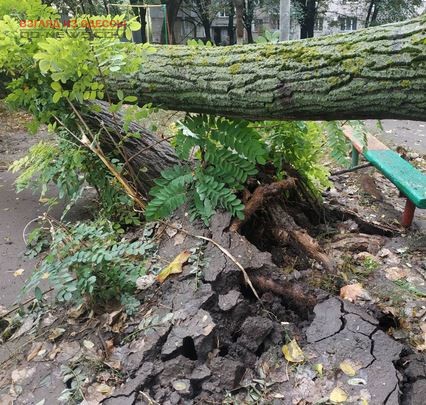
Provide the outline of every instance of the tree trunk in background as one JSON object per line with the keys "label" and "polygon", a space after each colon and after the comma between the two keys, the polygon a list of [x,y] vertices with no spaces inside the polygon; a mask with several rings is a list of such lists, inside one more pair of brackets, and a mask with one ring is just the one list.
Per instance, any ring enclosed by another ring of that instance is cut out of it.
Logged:
{"label": "tree trunk in background", "polygon": [[251,24],[247,26],[246,27],[247,35],[247,39],[248,43],[252,44],[253,43],[254,43],[253,35],[252,30]]}
{"label": "tree trunk in background", "polygon": [[244,9],[244,0],[233,0],[236,12],[236,42],[239,46],[243,44],[244,34],[244,25],[243,21]]}
{"label": "tree trunk in background", "polygon": [[182,4],[182,0],[168,0],[165,2],[166,6],[166,16],[168,23],[168,27],[163,25],[161,33],[161,43],[166,44],[165,29],[169,28],[168,29],[168,36],[170,33],[169,43],[176,44],[176,38],[174,30],[174,26],[176,21],[177,15]]}
{"label": "tree trunk in background", "polygon": [[208,20],[203,20],[203,27],[205,32],[205,36],[206,40],[212,42],[211,35],[211,22]]}
{"label": "tree trunk in background", "polygon": [[306,0],[302,6],[304,13],[303,18],[301,22],[301,39],[308,38],[312,38],[314,35],[314,30],[316,15],[316,0]]}
{"label": "tree trunk in background", "polygon": [[227,27],[229,40],[229,45],[233,45],[235,42],[235,37],[234,22],[235,10],[234,5],[232,1],[230,1],[229,4],[228,8],[229,12],[228,23],[228,29]]}
{"label": "tree trunk in background", "polygon": [[369,27],[370,25],[370,21],[373,9],[375,2],[375,0],[370,0],[365,23],[365,27]]}
{"label": "tree trunk in background", "polygon": [[[144,8],[133,8],[133,9],[135,13],[138,17],[138,21],[140,22],[141,26],[140,33],[141,31],[141,40],[142,44],[147,42],[146,29],[146,9]],[[130,4],[133,5],[138,5],[140,4],[139,0],[130,0]]]}
{"label": "tree trunk in background", "polygon": [[312,39],[271,44],[262,44],[228,47],[189,47],[185,46],[157,47],[157,52],[148,56],[140,71],[131,77],[117,75],[116,79],[109,79],[111,90],[120,89],[127,95],[137,95],[140,103],[149,103],[167,109],[258,119],[298,120],[381,119],[385,118],[423,120],[426,116],[426,14],[413,20],[366,29],[342,35],[317,37]]}

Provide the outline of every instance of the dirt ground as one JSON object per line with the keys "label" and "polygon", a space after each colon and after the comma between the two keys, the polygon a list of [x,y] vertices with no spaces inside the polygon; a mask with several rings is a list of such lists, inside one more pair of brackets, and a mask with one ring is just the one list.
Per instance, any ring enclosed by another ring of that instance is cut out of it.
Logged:
{"label": "dirt ground", "polygon": [[[32,145],[42,139],[46,139],[50,136],[43,130],[36,135],[29,135],[25,125],[29,122],[29,118],[26,114],[12,113],[0,105],[0,119],[2,123],[0,130],[0,276],[0,306],[9,307],[16,302],[27,275],[31,272],[37,261],[25,255],[26,248],[23,236],[23,231],[27,234],[34,228],[32,221],[46,212],[47,208],[39,202],[39,194],[28,189],[17,194],[14,182],[17,175],[6,170],[14,160],[21,158]],[[85,201],[73,208],[68,215],[67,220],[71,221],[88,218],[90,212],[84,207]],[[64,205],[60,204],[49,211],[50,215],[59,219]],[[15,270],[24,269],[24,273],[19,277],[14,276]],[[55,196],[55,189],[50,189],[49,197]]]}
{"label": "dirt ground", "polygon": [[[126,237],[134,239],[152,238],[158,242],[158,252],[152,263],[152,272],[158,271],[159,263],[169,263],[182,251],[191,250],[191,260],[179,275],[172,276],[160,285],[151,275],[139,280],[141,309],[137,316],[130,318],[119,310],[97,315],[83,306],[53,309],[48,306],[34,308],[24,317],[15,316],[0,320],[3,343],[0,348],[0,404],[35,404],[73,403],[94,404],[309,404],[332,403],[421,405],[426,394],[425,350],[426,346],[426,237],[423,226],[424,214],[419,211],[414,229],[407,233],[397,225],[403,202],[394,187],[378,173],[369,168],[356,173],[336,177],[332,188],[325,193],[324,220],[308,228],[340,270],[332,274],[288,245],[268,245],[259,230],[248,224],[242,235],[227,233],[230,217],[222,214],[216,215],[209,230],[188,222],[182,212],[171,219],[171,227],[158,224],[148,233],[138,229]],[[44,211],[36,197],[30,193],[16,194],[13,189],[14,176],[4,170],[12,160],[21,155],[31,143],[22,124],[27,118],[0,111],[5,124],[0,131],[0,305],[7,308],[14,302],[24,279],[36,262],[25,259],[22,233],[27,223]],[[244,282],[237,263],[241,264],[254,282],[260,300]],[[231,256],[225,254],[215,246],[178,230],[216,240]],[[302,213],[296,218],[300,226],[308,221]],[[76,212],[74,218],[85,218],[85,209]],[[416,163],[421,167],[424,163],[419,149]],[[14,272],[22,267],[26,271],[16,278]]]}

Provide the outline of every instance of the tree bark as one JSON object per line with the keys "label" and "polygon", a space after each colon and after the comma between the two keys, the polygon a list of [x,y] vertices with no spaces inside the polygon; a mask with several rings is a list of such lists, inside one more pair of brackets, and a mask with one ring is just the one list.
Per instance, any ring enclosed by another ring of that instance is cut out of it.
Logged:
{"label": "tree bark", "polygon": [[150,103],[168,109],[263,120],[268,119],[291,120],[382,119],[386,118],[424,120],[426,115],[426,14],[413,20],[366,29],[347,34],[314,38],[277,44],[259,44],[229,47],[212,47],[162,46],[143,63],[141,70],[130,77],[117,75],[109,84],[112,90],[121,89],[127,95],[137,95],[140,103]]}
{"label": "tree bark", "polygon": [[234,23],[235,9],[232,0],[229,2],[228,9],[229,14],[228,19],[228,29],[227,27],[229,40],[229,45],[233,45],[235,42],[235,34]]}
{"label": "tree bark", "polygon": [[[131,122],[127,131],[123,130],[124,124],[123,118],[121,113],[111,114],[108,110],[109,104],[102,102],[97,102],[101,108],[100,112],[91,112],[83,115],[87,122],[101,134],[99,139],[103,151],[112,151],[118,157],[125,162],[125,168],[129,175],[127,177],[135,183],[134,185],[143,197],[147,199],[149,190],[153,184],[153,180],[160,177],[161,171],[181,162],[176,155],[175,151],[166,139],[161,138],[135,122]],[[128,132],[140,134],[139,138],[126,136]],[[118,149],[118,144],[120,147],[120,152]]]}
{"label": "tree bark", "polygon": [[235,7],[236,15],[236,42],[239,46],[243,44],[244,34],[244,25],[243,21],[244,9],[244,0],[232,0]]}

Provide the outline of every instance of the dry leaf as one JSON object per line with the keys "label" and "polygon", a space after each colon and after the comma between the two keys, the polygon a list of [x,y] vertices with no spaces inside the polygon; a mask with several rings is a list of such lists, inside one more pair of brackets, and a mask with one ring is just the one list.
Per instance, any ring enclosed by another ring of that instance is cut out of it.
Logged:
{"label": "dry leaf", "polygon": [[38,354],[42,346],[42,342],[37,342],[33,344],[31,352],[29,353],[27,357],[27,361],[30,361],[35,358]]}
{"label": "dry leaf", "polygon": [[350,385],[356,386],[363,385],[367,385],[367,383],[364,379],[360,378],[352,378],[347,381],[347,383]]}
{"label": "dry leaf", "polygon": [[313,365],[313,369],[317,372],[318,375],[322,377],[323,375],[323,365],[321,363],[317,363]]}
{"label": "dry leaf", "polygon": [[173,261],[158,274],[156,279],[161,283],[162,283],[172,274],[177,274],[182,272],[182,267],[187,261],[191,254],[188,250],[184,250],[186,251],[181,252]]}
{"label": "dry leaf", "polygon": [[343,299],[353,302],[357,300],[359,298],[366,300],[371,300],[371,298],[367,291],[364,289],[360,283],[354,283],[356,284],[352,284],[342,287],[340,291],[340,297]]}
{"label": "dry leaf", "polygon": [[403,268],[397,267],[390,267],[385,270],[385,274],[386,278],[392,281],[395,281],[403,278],[407,276],[408,274],[408,270]]}
{"label": "dry leaf", "polygon": [[179,245],[183,243],[186,237],[186,235],[182,233],[178,233],[175,237],[174,240],[174,244],[175,246]]}
{"label": "dry leaf", "polygon": [[152,274],[148,274],[140,277],[136,279],[136,285],[137,289],[141,290],[145,290],[151,287],[155,282],[156,277]]}
{"label": "dry leaf", "polygon": [[13,370],[11,374],[12,383],[15,384],[21,384],[26,380],[33,376],[36,370],[36,368],[35,367],[31,368],[23,367],[22,368]]}
{"label": "dry leaf", "polygon": [[289,362],[296,363],[300,363],[304,361],[304,354],[303,352],[297,343],[294,339],[287,344],[283,346],[282,347],[282,351],[286,360]]}
{"label": "dry leaf", "polygon": [[330,394],[330,401],[334,402],[335,403],[341,403],[345,402],[348,398],[348,397],[347,393],[340,388],[336,386]]}
{"label": "dry leaf", "polygon": [[104,395],[110,395],[112,392],[113,390],[114,389],[106,384],[102,383],[98,385],[97,384],[96,390],[99,392]]}
{"label": "dry leaf", "polygon": [[94,348],[94,346],[95,346],[93,342],[89,340],[83,340],[83,345],[86,349],[90,350]]}
{"label": "dry leaf", "polygon": [[340,363],[339,368],[348,376],[352,377],[356,375],[357,371],[352,361],[348,360],[344,360],[344,361]]}
{"label": "dry leaf", "polygon": [[48,338],[53,341],[57,339],[59,337],[63,335],[65,331],[65,329],[61,328],[56,328],[49,334]]}
{"label": "dry leaf", "polygon": [[76,319],[80,317],[86,310],[86,308],[84,304],[80,304],[80,305],[71,308],[67,313],[69,318]]}
{"label": "dry leaf", "polygon": [[21,276],[24,272],[25,270],[22,268],[21,268],[17,270],[12,274],[14,274],[14,278],[15,277]]}

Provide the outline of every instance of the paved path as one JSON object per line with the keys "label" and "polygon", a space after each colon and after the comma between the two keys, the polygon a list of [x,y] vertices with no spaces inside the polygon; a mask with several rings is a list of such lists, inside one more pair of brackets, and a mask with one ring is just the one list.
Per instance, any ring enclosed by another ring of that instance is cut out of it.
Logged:
{"label": "paved path", "polygon": [[384,131],[381,131],[377,126],[377,121],[370,120],[368,123],[369,128],[385,143],[390,147],[395,146],[402,146],[420,154],[421,155],[426,155],[426,122],[419,121],[399,120],[382,120],[382,124]]}

